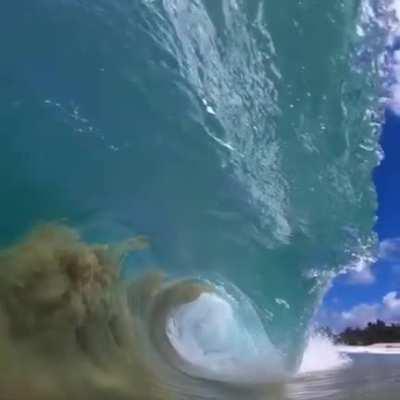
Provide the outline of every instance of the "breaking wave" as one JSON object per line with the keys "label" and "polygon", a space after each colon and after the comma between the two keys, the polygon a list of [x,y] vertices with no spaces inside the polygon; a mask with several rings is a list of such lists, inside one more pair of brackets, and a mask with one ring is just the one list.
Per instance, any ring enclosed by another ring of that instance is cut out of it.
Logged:
{"label": "breaking wave", "polygon": [[[0,317],[2,322],[0,391],[17,400],[28,392],[32,399],[144,398],[148,399],[227,398],[259,398],[280,390],[280,382],[299,369],[311,320],[331,279],[346,265],[372,259],[375,249],[374,225],[376,201],[370,174],[382,155],[378,143],[382,104],[390,89],[381,82],[391,74],[387,50],[394,4],[374,1],[305,2],[288,0],[141,0],[133,1],[41,0],[23,3],[6,0],[0,18],[2,61],[0,68],[0,174],[1,178],[0,241],[4,248],[0,258]],[[325,341],[313,338],[309,346],[321,346],[332,356],[332,365],[341,361]],[[310,347],[303,361],[302,371],[315,367]],[[47,226],[46,221],[61,221]]]}
{"label": "breaking wave", "polygon": [[314,333],[311,336],[305,349],[301,365],[299,369],[299,374],[313,373],[321,371],[326,371],[350,366],[352,362],[349,356],[344,353],[341,346],[334,344],[332,340],[324,334]]}

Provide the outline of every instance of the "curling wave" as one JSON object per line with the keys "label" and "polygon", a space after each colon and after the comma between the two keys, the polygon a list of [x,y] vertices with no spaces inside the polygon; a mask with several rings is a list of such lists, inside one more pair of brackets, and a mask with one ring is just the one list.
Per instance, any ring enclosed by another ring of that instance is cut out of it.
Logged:
{"label": "curling wave", "polygon": [[[23,398],[25,390],[33,400],[49,394],[56,400],[77,391],[88,396],[104,396],[109,391],[120,398],[130,398],[132,393],[151,399],[177,398],[186,393],[194,393],[225,396],[229,394],[228,387],[218,386],[217,381],[232,385],[237,389],[264,393],[268,383],[281,381],[284,377],[281,359],[270,341],[249,300],[235,288],[227,292],[221,287],[208,282],[189,280],[167,281],[161,273],[152,272],[127,284],[118,279],[119,260],[129,252],[142,250],[148,245],[145,238],[137,237],[113,246],[84,244],[74,230],[60,225],[47,225],[36,229],[20,243],[0,253],[1,280],[0,289],[0,304],[2,365],[7,365],[0,379],[1,393]],[[30,371],[25,375],[15,374],[22,365]],[[50,381],[42,382],[43,376],[52,377]],[[66,386],[62,392],[59,385]]]}
{"label": "curling wave", "polygon": [[[38,398],[125,399],[250,398],[280,389],[270,384],[299,369],[310,323],[332,276],[361,256],[371,260],[376,240],[372,231],[376,201],[370,174],[380,158],[378,139],[381,117],[378,107],[389,19],[386,5],[377,1],[207,0],[40,0],[21,2],[5,0],[0,15],[0,86],[0,176],[1,180],[0,243],[5,249],[1,256],[0,274],[1,354],[0,392],[17,399],[23,385]],[[65,220],[80,233],[64,228],[42,228],[22,239],[24,233],[41,222]],[[138,233],[147,235],[152,246],[145,246],[146,239],[123,241]]]}

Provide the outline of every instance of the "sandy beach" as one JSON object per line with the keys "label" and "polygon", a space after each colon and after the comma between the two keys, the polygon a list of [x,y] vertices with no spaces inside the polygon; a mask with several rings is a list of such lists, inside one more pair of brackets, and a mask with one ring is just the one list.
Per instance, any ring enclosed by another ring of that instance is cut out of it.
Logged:
{"label": "sandy beach", "polygon": [[372,345],[366,346],[349,346],[345,345],[339,346],[339,351],[346,353],[350,353],[381,354],[395,354],[400,355],[400,343],[397,342],[393,343],[377,343]]}

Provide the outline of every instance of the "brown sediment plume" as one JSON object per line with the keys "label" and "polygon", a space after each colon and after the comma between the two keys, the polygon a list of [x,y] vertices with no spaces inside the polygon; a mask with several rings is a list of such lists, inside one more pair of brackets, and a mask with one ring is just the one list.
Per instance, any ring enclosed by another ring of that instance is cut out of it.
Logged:
{"label": "brown sediment plume", "polygon": [[231,386],[212,381],[196,378],[195,367],[180,358],[169,342],[165,329],[169,312],[180,305],[194,301],[203,293],[214,291],[213,287],[202,281],[190,280],[167,281],[162,272],[148,273],[133,282],[123,282],[118,278],[121,261],[127,253],[147,248],[148,242],[145,237],[139,236],[115,245],[89,244],[83,241],[75,230],[60,224],[49,224],[38,227],[16,244],[0,251],[0,400],[182,400],[195,398],[236,399],[266,399],[264,388]]}
{"label": "brown sediment plume", "polygon": [[[82,241],[76,231],[61,225],[53,224],[37,228],[20,242],[0,252],[0,400],[5,400],[112,399],[170,399],[169,392],[157,384],[158,380],[141,355],[141,351],[135,342],[135,321],[128,307],[127,290],[117,277],[121,257],[129,251],[140,250],[148,245],[144,237],[136,237],[116,246],[98,245],[88,245]],[[151,287],[141,286],[142,295],[136,294],[138,298],[151,292]]]}

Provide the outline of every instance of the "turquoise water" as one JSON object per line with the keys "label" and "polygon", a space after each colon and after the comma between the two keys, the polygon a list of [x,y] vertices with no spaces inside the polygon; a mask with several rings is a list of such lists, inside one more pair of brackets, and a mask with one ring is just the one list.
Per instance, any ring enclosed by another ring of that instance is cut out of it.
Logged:
{"label": "turquoise water", "polygon": [[[159,288],[170,307],[155,324],[163,331],[184,376],[230,386],[245,370],[245,385],[269,381],[295,371],[300,362],[309,323],[331,278],[347,263],[369,254],[374,248],[373,228],[376,203],[371,173],[378,161],[379,104],[380,88],[379,61],[385,39],[382,26],[363,15],[366,8],[379,17],[384,11],[379,4],[356,1],[246,0],[114,0],[40,0],[34,1],[5,1],[0,18],[0,138],[0,170],[1,178],[0,241],[6,248],[36,225],[58,220],[76,229],[87,242],[115,243],[135,235],[145,235],[148,244],[124,259],[120,276],[127,285],[154,270],[163,270],[169,282]],[[184,381],[165,373],[173,392],[191,394]],[[76,250],[79,246],[72,240],[56,233],[50,244],[58,258],[63,239]],[[45,250],[47,234],[31,241]],[[177,295],[181,287],[198,295]],[[24,246],[16,251],[30,253]]]}

